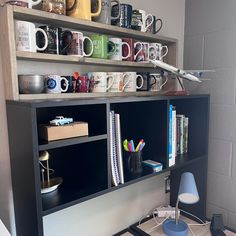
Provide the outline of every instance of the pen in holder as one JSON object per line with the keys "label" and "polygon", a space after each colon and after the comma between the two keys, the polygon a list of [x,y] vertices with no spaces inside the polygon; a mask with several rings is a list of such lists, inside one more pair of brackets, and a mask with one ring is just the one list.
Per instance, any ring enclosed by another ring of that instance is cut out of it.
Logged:
{"label": "pen in holder", "polygon": [[142,151],[139,151],[135,152],[129,152],[129,155],[127,161],[127,167],[129,172],[133,174],[137,174],[142,172],[143,168],[142,170]]}

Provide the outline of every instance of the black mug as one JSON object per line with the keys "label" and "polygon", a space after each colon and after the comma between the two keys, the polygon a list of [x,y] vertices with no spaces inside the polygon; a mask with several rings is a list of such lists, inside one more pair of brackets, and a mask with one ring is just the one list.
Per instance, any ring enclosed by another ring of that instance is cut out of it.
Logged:
{"label": "black mug", "polygon": [[[63,53],[70,42],[70,38],[74,37],[73,36],[71,32],[67,30],[64,31],[60,28],[52,26],[47,25],[44,25],[39,27],[39,28],[43,29],[47,35],[48,39],[48,44],[47,48],[43,51],[39,51],[43,53],[56,54],[66,54],[64,53]],[[37,44],[40,48],[42,44],[43,46],[45,40],[42,34],[36,34],[36,38]],[[67,40],[65,44],[65,38],[68,38],[68,42],[67,44]]]}
{"label": "black mug", "polygon": [[[154,34],[158,33],[161,29],[163,25],[163,24],[162,20],[153,15],[153,23],[148,27],[147,32],[149,32],[153,34]],[[149,24],[151,19],[149,17],[147,20],[147,25]]]}
{"label": "black mug", "polygon": [[[150,76],[150,73],[148,72],[139,72],[136,74],[140,74],[143,78],[143,84],[141,88],[137,89],[139,91],[149,91],[153,85],[157,82],[155,78],[156,77]],[[137,86],[141,87],[140,86],[141,80],[137,80]]]}
{"label": "black mug", "polygon": [[117,19],[115,19],[111,20],[111,24],[114,25],[116,25],[125,28],[131,28],[132,14],[132,5],[128,4],[120,4],[120,9],[118,4],[112,6],[111,15],[112,17],[116,17],[119,13],[119,8],[120,10],[120,17]]}

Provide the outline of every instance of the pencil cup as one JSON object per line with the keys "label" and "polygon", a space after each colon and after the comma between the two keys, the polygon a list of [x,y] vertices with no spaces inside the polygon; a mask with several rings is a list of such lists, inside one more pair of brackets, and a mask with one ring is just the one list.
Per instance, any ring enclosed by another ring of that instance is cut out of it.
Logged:
{"label": "pencil cup", "polygon": [[129,155],[127,163],[128,171],[133,174],[141,173],[142,171],[142,151],[137,151],[139,152],[130,152],[130,155]]}

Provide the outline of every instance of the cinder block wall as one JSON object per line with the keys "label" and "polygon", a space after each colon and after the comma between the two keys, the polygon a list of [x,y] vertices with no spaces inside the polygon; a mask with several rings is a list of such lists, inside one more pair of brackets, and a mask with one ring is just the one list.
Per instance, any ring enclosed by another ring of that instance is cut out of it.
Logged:
{"label": "cinder block wall", "polygon": [[236,0],[228,0],[224,1],[220,0],[186,0],[185,36],[184,59],[184,69],[215,69],[215,73],[208,73],[206,77],[212,80],[205,81],[201,84],[187,83],[188,89],[194,92],[203,93],[208,91],[211,95],[211,102],[210,123],[209,146],[208,181],[207,213],[208,217],[212,217],[212,213],[222,213],[224,217],[224,223],[231,228],[236,229],[236,136],[236,99],[235,101],[236,87],[236,13],[235,15],[236,4]]}

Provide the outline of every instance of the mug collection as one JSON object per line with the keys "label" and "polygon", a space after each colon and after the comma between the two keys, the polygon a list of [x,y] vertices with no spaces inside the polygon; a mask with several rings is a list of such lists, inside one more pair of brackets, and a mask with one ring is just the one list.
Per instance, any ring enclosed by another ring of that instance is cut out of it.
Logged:
{"label": "mug collection", "polygon": [[[130,38],[112,37],[102,34],[94,34],[86,35],[82,32],[49,25],[42,25],[20,20],[15,20],[15,27],[16,47],[17,51],[21,51],[74,56],[82,58],[87,57],[120,61],[125,61],[147,63],[151,60],[162,60],[168,54],[168,47],[158,42],[146,42]],[[20,93],[71,93],[108,92],[124,92],[147,91],[161,91],[163,86],[167,83],[167,78],[164,78],[160,73],[136,72],[90,72],[84,75],[80,75],[76,72],[72,75],[63,76],[59,75],[18,75]],[[40,9],[41,10],[80,19],[102,23],[154,34],[158,33],[162,27],[162,20],[151,14],[146,13],[146,11],[133,9],[133,5],[120,3],[120,0],[39,0],[35,1],[29,0],[6,0],[7,3],[23,7]],[[35,78],[36,83],[32,77]]]}
{"label": "mug collection", "polygon": [[108,93],[106,92],[117,93],[143,91],[161,91],[162,87],[167,83],[167,78],[162,77],[160,73],[138,72],[89,72],[80,76],[78,72],[76,72],[72,75],[66,75],[64,76],[52,74],[52,75],[18,75],[19,85],[19,89],[21,94],[30,94],[47,93],[51,94],[66,93]]}

